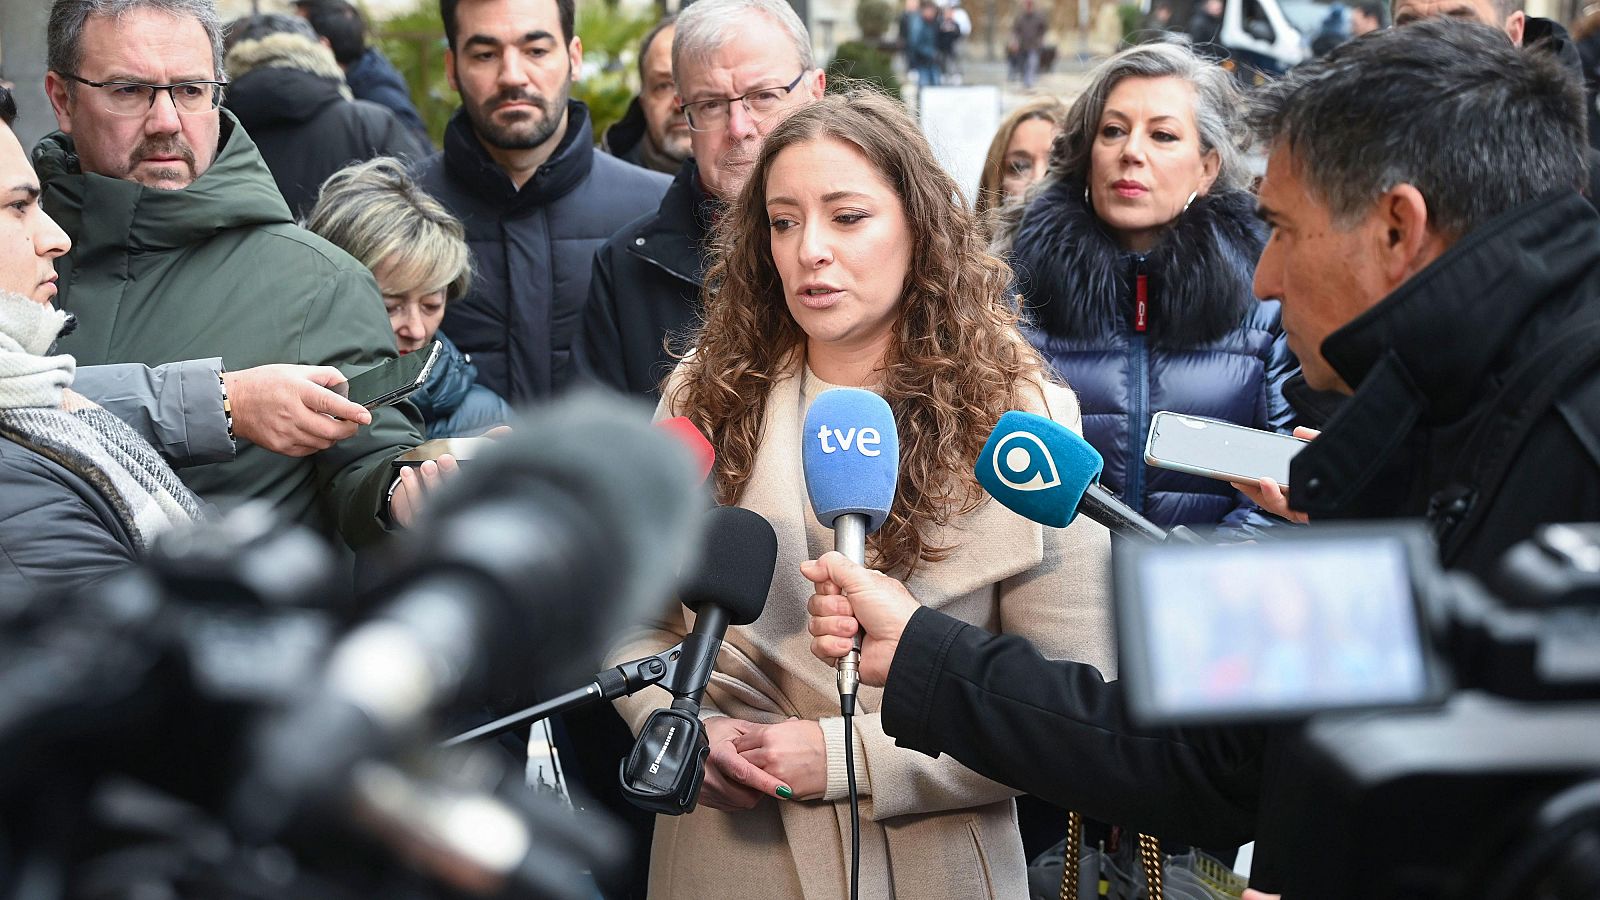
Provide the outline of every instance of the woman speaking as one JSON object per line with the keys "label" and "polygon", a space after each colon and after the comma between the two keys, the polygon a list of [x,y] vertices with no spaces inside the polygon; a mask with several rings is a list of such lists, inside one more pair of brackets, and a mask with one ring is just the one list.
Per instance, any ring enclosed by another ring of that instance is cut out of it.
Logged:
{"label": "woman speaking", "polygon": [[[972,471],[981,447],[1002,412],[1032,410],[1077,428],[1079,417],[1073,394],[1046,378],[1039,357],[1017,330],[1007,267],[984,250],[976,221],[903,108],[878,94],[860,91],[824,99],[795,113],[769,134],[742,196],[724,218],[705,293],[705,319],[695,347],[667,380],[658,416],[687,415],[709,438],[718,453],[713,476],[717,500],[762,513],[777,531],[780,556],[762,618],[728,632],[704,705],[711,748],[698,810],[686,816],[657,819],[651,865],[651,898],[841,898],[848,894],[850,822],[835,672],[810,655],[806,601],[816,589],[800,568],[833,546],[810,507],[802,470],[802,426],[811,401],[830,387],[866,388],[882,395],[894,413],[901,451],[898,484],[888,520],[868,542],[868,564],[908,584],[922,602],[969,622],[1037,641],[1047,655],[1090,662],[1108,673],[1113,659],[1106,591],[1109,539],[1102,527],[1083,520],[1064,530],[1046,530],[985,499]],[[854,754],[861,805],[861,898],[957,898],[1026,896],[1025,864],[1009,789],[954,763],[899,749],[880,727],[877,690],[863,687],[858,699]],[[689,624],[678,607],[657,627],[611,654],[618,661],[658,652],[683,638]],[[616,704],[636,731],[662,699],[647,692]]]}

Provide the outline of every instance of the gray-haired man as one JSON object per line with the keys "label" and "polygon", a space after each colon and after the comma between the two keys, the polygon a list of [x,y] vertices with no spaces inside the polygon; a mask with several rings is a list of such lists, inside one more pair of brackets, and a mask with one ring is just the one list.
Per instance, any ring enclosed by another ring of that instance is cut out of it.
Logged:
{"label": "gray-haired man", "polygon": [[579,364],[588,375],[619,390],[654,395],[674,361],[663,345],[667,338],[682,339],[696,320],[707,252],[706,235],[717,210],[737,197],[768,133],[785,115],[823,95],[826,74],[816,66],[808,32],[784,0],[700,0],[680,13],[671,53],[678,97],[687,115],[693,157],[684,163],[658,210],[627,225],[598,250],[579,345]]}
{"label": "gray-haired man", "polygon": [[[1391,0],[1393,21],[1397,27],[1436,17],[1445,17],[1479,22],[1503,31],[1513,44],[1550,56],[1572,71],[1582,82],[1587,80],[1582,59],[1568,32],[1553,19],[1529,16],[1524,9],[1524,0]],[[1589,173],[1585,192],[1593,203],[1600,203],[1600,151],[1591,147],[1586,156]],[[1600,122],[1591,103],[1587,115],[1591,132]]]}
{"label": "gray-haired man", "polygon": [[[1270,112],[1262,118],[1272,148],[1260,194],[1261,215],[1274,230],[1257,268],[1256,292],[1283,301],[1284,328],[1310,387],[1355,394],[1291,469],[1293,507],[1319,518],[1429,517],[1438,531],[1444,563],[1488,575],[1504,550],[1543,523],[1600,519],[1600,368],[1579,356],[1574,371],[1562,371],[1563,335],[1581,331],[1600,303],[1600,218],[1577,192],[1587,178],[1583,94],[1576,78],[1547,54],[1514,51],[1518,66],[1493,64],[1506,53],[1495,29],[1449,18],[1423,22],[1346,47],[1321,85],[1295,73],[1266,89]],[[1479,442],[1480,429],[1510,417],[1508,403],[1548,387],[1555,395],[1522,432],[1506,431],[1526,443],[1498,449],[1540,460],[1537,468],[1495,465],[1496,442]],[[1356,55],[1392,75],[1380,83],[1339,58]],[[1458,133],[1463,122],[1472,122],[1469,140]]]}
{"label": "gray-haired man", "polygon": [[[81,326],[60,347],[84,363],[131,362],[154,365],[199,357],[219,357],[235,369],[287,362],[359,371],[397,353],[372,275],[343,252],[296,226],[255,146],[230,114],[220,109],[221,35],[212,0],[56,0],[50,14],[48,91],[61,131],[44,139],[34,153],[47,209],[73,239],[73,250],[59,261],[61,307],[77,314]],[[249,496],[271,499],[287,516],[358,543],[382,533],[392,477],[388,460],[422,439],[410,409],[384,408],[372,413],[372,425],[308,456],[295,460],[247,443],[232,462],[187,468],[182,477],[202,497]]]}

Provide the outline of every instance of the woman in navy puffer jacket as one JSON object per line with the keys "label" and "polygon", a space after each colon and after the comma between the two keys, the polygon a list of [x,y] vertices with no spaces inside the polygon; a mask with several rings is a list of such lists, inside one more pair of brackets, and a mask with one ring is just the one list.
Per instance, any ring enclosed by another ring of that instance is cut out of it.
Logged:
{"label": "woman in navy puffer jacket", "polygon": [[1142,452],[1153,412],[1165,410],[1221,419],[1256,428],[1288,431],[1293,416],[1281,385],[1299,369],[1281,330],[1278,303],[1257,301],[1250,287],[1265,235],[1248,190],[1237,92],[1228,73],[1193,55],[1185,44],[1145,44],[1114,56],[1092,73],[1090,86],[1075,104],[1052,152],[1051,172],[1029,195],[1025,209],[1012,210],[998,238],[1001,250],[1007,246],[1033,326],[1029,336],[1080,397],[1086,437],[1106,459],[1101,483],[1160,526],[1213,526],[1237,534],[1274,521],[1226,483],[1146,466]]}

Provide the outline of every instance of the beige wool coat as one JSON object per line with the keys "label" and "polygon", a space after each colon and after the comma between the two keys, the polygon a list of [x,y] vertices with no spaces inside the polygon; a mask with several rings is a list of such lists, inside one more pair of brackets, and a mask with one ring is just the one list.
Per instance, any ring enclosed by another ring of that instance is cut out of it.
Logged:
{"label": "beige wool coat", "polygon": [[[801,456],[801,430],[811,399],[829,386],[802,371],[775,384],[769,394],[765,438],[740,505],[766,516],[779,536],[776,571],[765,609],[756,623],[729,629],[707,692],[702,717],[725,715],[765,724],[798,717],[819,722],[826,740],[828,784],[824,799],[809,801],[763,800],[754,810],[726,813],[701,806],[689,815],[656,819],[650,877],[651,900],[836,900],[847,897],[850,825],[835,672],[809,652],[806,603],[813,590],[798,566],[832,548],[832,532],[817,523],[805,490]],[[882,690],[862,685],[854,725],[858,791],[861,798],[861,897],[873,900],[976,900],[1027,897],[1025,862],[1012,798],[1018,792],[978,775],[945,755],[936,759],[894,745],[877,712]],[[1090,662],[1111,678],[1114,655],[1108,597],[1109,535],[1104,528],[1082,517],[1067,529],[1044,529],[989,500],[933,538],[942,544],[957,540],[961,548],[944,561],[920,565],[907,585],[919,602],[991,631],[1025,636],[1050,657]],[[658,626],[639,633],[610,653],[608,665],[659,652],[685,637],[694,614],[675,604]],[[1081,426],[1076,398],[1067,388],[1046,384],[1034,410],[1078,430]],[[615,703],[635,733],[668,696],[660,691],[646,691]],[[680,415],[671,405],[676,374],[657,415]]]}

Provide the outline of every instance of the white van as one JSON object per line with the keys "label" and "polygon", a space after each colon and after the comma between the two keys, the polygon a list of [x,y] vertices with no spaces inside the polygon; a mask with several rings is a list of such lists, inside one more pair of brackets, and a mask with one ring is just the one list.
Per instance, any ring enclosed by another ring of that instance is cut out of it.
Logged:
{"label": "white van", "polygon": [[1308,58],[1312,34],[1302,34],[1290,20],[1277,0],[1225,0],[1219,42],[1228,49],[1237,63],[1256,69],[1267,75],[1279,75]]}

